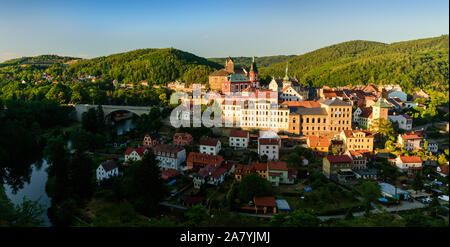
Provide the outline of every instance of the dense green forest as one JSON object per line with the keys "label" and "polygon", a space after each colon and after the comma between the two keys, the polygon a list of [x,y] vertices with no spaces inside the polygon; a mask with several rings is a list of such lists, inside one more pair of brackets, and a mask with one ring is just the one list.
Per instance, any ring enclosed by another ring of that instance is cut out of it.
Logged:
{"label": "dense green forest", "polygon": [[[19,58],[0,63],[0,99],[7,100],[15,97],[26,100],[55,100],[61,103],[120,104],[135,105],[151,105],[167,102],[170,91],[160,88],[151,87],[155,85],[164,85],[171,81],[182,80],[190,84],[196,82],[206,83],[211,72],[223,66],[225,58],[213,58],[207,59],[176,49],[168,48],[166,49],[143,49],[90,59],[82,59],[52,55]],[[298,56],[282,56],[256,57],[262,83],[269,83],[272,76],[280,77],[284,76],[286,64],[289,64],[289,74],[299,79],[302,84],[309,86],[335,86],[365,84],[399,84],[409,95],[421,88],[428,92],[448,92],[449,68],[449,45],[448,34],[438,37],[387,44],[368,41],[350,41],[323,48]],[[237,66],[248,67],[251,62],[251,57],[238,57],[233,59]],[[125,89],[113,84],[113,80],[118,80],[118,84],[132,83],[138,86]],[[102,78],[95,81],[77,79],[86,75],[90,75]],[[42,73],[47,73],[53,77],[50,81],[42,77]],[[138,83],[145,80],[151,86],[143,86]]]}
{"label": "dense green forest", "polygon": [[448,91],[449,69],[449,43],[448,34],[438,37],[387,44],[367,41],[350,41],[319,49],[309,53],[291,58],[285,61],[265,67],[260,69],[261,77],[267,81],[273,75],[277,77],[284,76],[286,66],[288,62],[290,75],[299,79],[303,84],[311,86],[338,86],[375,83],[373,84],[399,84],[408,93],[412,93],[419,88],[437,88],[444,91]]}
{"label": "dense green forest", "polygon": [[[255,57],[255,61],[257,64],[257,68],[267,67],[273,64],[276,64],[285,61],[290,58],[295,57],[295,55],[279,55],[277,56],[273,56]],[[234,57],[232,58],[236,66],[243,68],[249,69],[252,62],[253,57]],[[223,66],[225,66],[225,62],[227,58],[208,58],[208,60],[214,62]]]}
{"label": "dense green forest", "polygon": [[183,51],[171,48],[166,49],[141,49],[109,56],[80,61],[71,65],[67,69],[67,73],[71,75],[75,75],[79,76],[85,74],[106,77],[127,83],[136,83],[146,79],[149,83],[161,85],[173,80],[180,79],[189,83],[196,82],[206,83],[208,74],[221,67],[217,64],[209,61],[205,59]]}

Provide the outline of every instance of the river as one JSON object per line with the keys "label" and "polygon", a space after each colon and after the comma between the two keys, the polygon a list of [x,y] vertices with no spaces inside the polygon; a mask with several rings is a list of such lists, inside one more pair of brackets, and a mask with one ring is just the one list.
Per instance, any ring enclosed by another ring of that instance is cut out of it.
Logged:
{"label": "river", "polygon": [[135,128],[135,120],[131,118],[130,119],[122,120],[119,121],[115,124],[117,132],[117,135],[121,135],[128,131],[129,131]]}
{"label": "river", "polygon": [[40,199],[39,203],[44,207],[44,211],[41,217],[44,221],[43,226],[52,226],[52,225],[47,215],[47,210],[51,205],[51,200],[46,193],[45,188],[48,177],[47,170],[48,164],[46,160],[43,160],[42,165],[39,169],[35,164],[37,163],[31,165],[32,171],[30,178],[30,183],[24,183],[23,188],[14,193],[12,189],[8,184],[4,184],[6,194],[11,201],[15,205],[20,205],[25,197],[29,200],[35,201]]}

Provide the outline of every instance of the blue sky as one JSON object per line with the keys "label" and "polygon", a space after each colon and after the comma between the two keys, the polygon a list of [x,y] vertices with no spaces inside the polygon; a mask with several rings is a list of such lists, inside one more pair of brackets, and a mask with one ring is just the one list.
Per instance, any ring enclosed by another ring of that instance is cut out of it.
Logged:
{"label": "blue sky", "polygon": [[368,40],[388,43],[448,34],[449,26],[449,2],[445,0],[399,0],[391,1],[337,0],[293,1],[285,0],[271,1],[261,0],[179,1],[167,0],[163,1],[139,0],[116,1],[112,0],[82,1],[54,1],[50,0],[34,1],[17,0],[13,1],[0,0],[0,61],[16,57],[49,54],[67,55],[88,58],[116,53],[142,48],[158,48],[173,47],[205,57],[246,56],[258,56],[300,54],[329,45],[351,40]]}

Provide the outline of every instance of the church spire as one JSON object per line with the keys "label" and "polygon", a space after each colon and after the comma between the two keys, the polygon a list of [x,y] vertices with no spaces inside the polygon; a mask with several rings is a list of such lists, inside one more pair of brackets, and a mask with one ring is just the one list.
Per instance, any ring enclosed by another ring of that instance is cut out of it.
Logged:
{"label": "church spire", "polygon": [[286,68],[285,77],[282,79],[285,81],[289,81],[288,70],[288,64],[287,62]]}

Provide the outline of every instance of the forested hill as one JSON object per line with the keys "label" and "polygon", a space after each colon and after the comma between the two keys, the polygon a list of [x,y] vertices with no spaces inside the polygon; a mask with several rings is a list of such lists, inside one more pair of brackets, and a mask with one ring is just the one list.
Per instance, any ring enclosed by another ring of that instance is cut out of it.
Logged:
{"label": "forested hill", "polygon": [[[279,63],[285,61],[290,58],[294,57],[296,55],[279,55],[277,56],[273,56],[255,57],[255,62],[257,63],[257,67],[260,68],[269,66],[273,64]],[[236,66],[244,68],[249,68],[252,62],[253,57],[234,57],[232,58]],[[223,66],[225,66],[225,64],[226,58],[208,58],[208,60],[219,64]]]}
{"label": "forested hill", "polygon": [[409,94],[418,88],[438,88],[442,90],[448,90],[449,70],[449,39],[448,34],[438,37],[386,44],[367,41],[350,41],[319,49],[302,55],[296,56],[285,61],[260,69],[261,76],[266,82],[273,74],[277,77],[284,76],[286,66],[289,62],[289,74],[299,79],[303,84],[313,86],[320,86],[324,85],[331,86],[365,84],[372,83],[377,84],[381,83],[386,84],[394,83],[402,86]]}
{"label": "forested hill", "polygon": [[67,68],[67,74],[79,76],[84,74],[106,77],[119,80],[122,83],[135,83],[146,80],[150,83],[163,84],[178,79],[185,81],[189,83],[196,82],[201,82],[206,83],[208,79],[208,75],[215,70],[222,67],[218,64],[210,61],[206,59],[193,54],[172,48],[165,49],[141,49],[123,53],[115,54],[104,57],[100,57],[78,61]]}
{"label": "forested hill", "polygon": [[41,56],[29,57],[24,57],[8,60],[0,63],[0,79],[4,76],[9,75],[19,80],[27,80],[29,81],[33,78],[41,78],[41,73],[46,72],[50,74],[55,74],[62,73],[66,67],[70,64],[80,60],[80,58],[70,57],[66,56],[50,55],[39,55]]}

